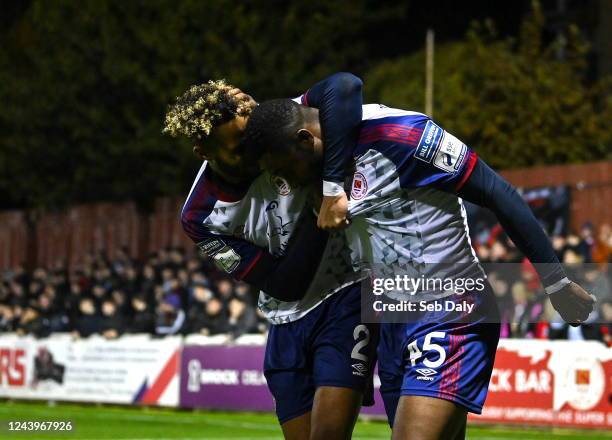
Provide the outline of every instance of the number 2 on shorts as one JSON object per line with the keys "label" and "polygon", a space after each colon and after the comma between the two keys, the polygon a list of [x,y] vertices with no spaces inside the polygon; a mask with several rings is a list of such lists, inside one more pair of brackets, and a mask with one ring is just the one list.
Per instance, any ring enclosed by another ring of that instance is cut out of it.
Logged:
{"label": "number 2 on shorts", "polygon": [[[360,352],[361,350],[369,344],[370,340],[370,332],[368,327],[364,324],[360,324],[355,327],[353,334],[354,340],[357,341],[351,353],[351,358],[359,360],[363,362],[368,362],[368,356]],[[366,336],[361,340],[359,340],[362,334]]]}

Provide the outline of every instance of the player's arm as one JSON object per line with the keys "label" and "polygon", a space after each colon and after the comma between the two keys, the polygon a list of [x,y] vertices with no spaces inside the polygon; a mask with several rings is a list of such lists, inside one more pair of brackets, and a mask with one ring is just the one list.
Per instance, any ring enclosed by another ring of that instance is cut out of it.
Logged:
{"label": "player's arm", "polygon": [[316,218],[307,208],[302,215],[301,223],[293,235],[283,256],[279,258],[275,258],[267,252],[263,251],[258,261],[243,279],[250,284],[258,288],[271,296],[284,301],[295,301],[301,299],[305,294],[315,276],[328,240],[329,234],[317,227]]}
{"label": "player's arm", "polygon": [[[548,238],[526,203],[513,187],[485,164],[477,155],[457,138],[444,130],[424,115],[398,118],[394,121],[392,133],[378,130],[376,146],[394,165],[402,188],[430,186],[457,195],[464,199],[493,211],[508,235],[535,267],[554,307],[566,321],[574,323],[586,320],[593,307],[593,300],[583,289],[568,279],[556,255]],[[406,154],[407,148],[412,150],[410,154]],[[370,188],[373,193],[378,188]]]}
{"label": "player's arm", "polygon": [[242,280],[263,291],[267,294],[282,301],[297,301],[303,297],[315,275],[327,243],[328,233],[316,227],[316,218],[305,209],[301,223],[289,242],[283,257],[275,257],[266,250],[247,241],[226,235],[215,234],[201,224],[184,224],[184,228],[187,233],[197,245],[203,254],[211,258],[217,267],[237,280]]}
{"label": "player's arm", "polygon": [[318,226],[325,229],[331,229],[339,227],[345,224],[348,207],[348,202],[343,186],[347,165],[349,161],[357,139],[357,131],[362,118],[362,80],[349,73],[339,72],[317,83],[306,92],[301,98],[302,104],[320,109],[319,114],[325,148],[323,170],[323,197],[318,220]]}
{"label": "player's arm", "polygon": [[594,302],[592,297],[578,285],[570,281],[558,259],[549,240],[529,207],[513,186],[506,181],[478,158],[471,172],[457,192],[460,197],[478,205],[488,208],[493,211],[505,231],[517,247],[532,263],[537,271],[553,305],[565,320],[572,323],[585,321],[592,311]]}

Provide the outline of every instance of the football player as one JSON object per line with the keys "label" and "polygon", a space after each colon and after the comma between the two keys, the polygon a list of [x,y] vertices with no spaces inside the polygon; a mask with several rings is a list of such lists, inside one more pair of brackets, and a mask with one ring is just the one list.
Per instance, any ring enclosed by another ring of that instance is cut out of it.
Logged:
{"label": "football player", "polygon": [[[515,189],[492,170],[468,147],[425,115],[375,104],[363,106],[363,119],[357,144],[353,150],[354,168],[349,206],[352,223],[346,230],[353,261],[358,267],[366,269],[381,265],[385,268],[411,268],[427,278],[482,279],[484,274],[470,243],[462,198],[491,209],[517,247],[533,262],[554,307],[566,321],[576,325],[585,320],[593,309],[593,298],[579,286],[568,279],[547,238],[531,211]],[[468,318],[461,314],[437,314],[439,319],[405,322],[382,322],[378,353],[381,390],[394,439],[465,439],[467,412],[480,413],[486,396],[499,336],[499,321],[492,291],[486,282],[483,292],[470,292],[464,296],[475,308]],[[254,149],[267,150],[264,167],[288,178],[292,185],[304,185],[317,176],[324,146],[317,110],[303,106],[289,100],[273,100],[261,104],[252,112],[246,131],[246,139]],[[448,297],[455,292],[435,289],[418,293],[426,303]]]}
{"label": "football player", "polygon": [[[222,82],[218,81],[192,87],[168,109],[165,130],[171,134],[188,136],[194,143],[194,153],[204,161],[182,210],[183,227],[200,249],[223,271],[260,289],[259,307],[271,324],[267,342],[264,370],[268,385],[275,399],[277,415],[286,439],[350,438],[365,392],[371,393],[372,370],[375,359],[378,328],[360,323],[360,274],[352,268],[349,251],[343,234],[329,234],[317,227],[307,188],[293,188],[285,179],[259,170],[257,153],[242,142],[242,135],[254,103],[250,97]],[[346,196],[339,183],[343,180],[345,164],[356,138],[356,129],[361,119],[361,81],[353,75],[340,72],[313,86],[297,101],[319,108],[322,126],[328,146],[319,175],[323,181],[324,202],[321,211],[329,211],[317,220],[322,227],[336,226],[344,221]]]}

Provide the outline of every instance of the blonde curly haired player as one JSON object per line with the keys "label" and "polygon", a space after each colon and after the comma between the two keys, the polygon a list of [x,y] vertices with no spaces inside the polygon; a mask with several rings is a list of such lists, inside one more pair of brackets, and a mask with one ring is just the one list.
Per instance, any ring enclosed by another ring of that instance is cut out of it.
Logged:
{"label": "blonde curly haired player", "polygon": [[245,129],[249,114],[256,104],[252,97],[222,80],[211,80],[203,84],[191,86],[186,92],[176,98],[176,102],[167,109],[163,132],[173,137],[184,136],[192,140],[194,153],[198,158],[208,161],[218,174],[230,182],[248,181],[260,173],[254,153],[247,150],[241,142],[241,136]]}
{"label": "blonde curly haired player", "polygon": [[[164,131],[172,136],[187,136],[194,144],[194,153],[200,158],[208,161],[216,172],[226,180],[233,183],[244,183],[251,180],[259,174],[259,153],[241,142],[250,112],[257,105],[253,98],[223,80],[217,80],[190,87],[184,94],[176,98],[176,102],[167,109]],[[326,130],[327,139],[321,176],[323,196],[316,225],[323,229],[336,229],[347,225],[348,200],[343,187],[346,167],[351,160],[344,147],[356,141],[355,128],[361,121],[348,108],[361,108],[362,101],[361,96],[362,83],[360,79],[348,73],[339,72],[317,83],[298,99],[302,104],[319,108],[321,121]]]}
{"label": "blonde curly haired player", "polygon": [[170,107],[166,115],[164,128],[163,132],[175,137],[179,135],[184,135],[191,138],[202,139],[208,136],[214,126],[229,121],[237,116],[249,116],[254,104],[251,97],[242,93],[236,88],[228,84],[224,80],[210,81],[204,84],[191,86],[184,94],[177,98],[177,102]]}
{"label": "blonde curly haired player", "polygon": [[[267,385],[275,399],[277,417],[287,440],[318,438],[349,439],[361,404],[372,404],[373,377],[378,327],[361,322],[361,282],[363,275],[352,268],[344,234],[329,234],[318,227],[310,200],[314,187],[307,185],[290,186],[288,177],[260,171],[258,164],[263,150],[243,140],[246,123],[255,104],[251,98],[223,81],[212,81],[189,89],[169,107],[164,131],[173,136],[186,136],[194,143],[194,152],[205,161],[194,181],[181,213],[183,229],[199,248],[218,268],[229,276],[246,282],[260,291],[258,308],[270,323],[264,367]],[[321,182],[324,196],[326,180],[336,184],[344,182],[348,157],[344,152],[353,150],[362,116],[361,79],[347,73],[337,73],[317,83],[294,102],[317,109],[326,142],[324,163],[313,175],[315,182]],[[340,194],[330,196],[332,201],[348,199],[341,185]],[[345,219],[344,212],[338,217],[340,222]]]}

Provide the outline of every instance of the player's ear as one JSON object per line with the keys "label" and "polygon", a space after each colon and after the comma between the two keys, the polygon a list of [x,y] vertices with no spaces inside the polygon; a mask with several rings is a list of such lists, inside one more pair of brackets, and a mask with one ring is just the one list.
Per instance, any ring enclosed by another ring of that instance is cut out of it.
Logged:
{"label": "player's ear", "polygon": [[306,129],[300,129],[297,133],[298,142],[301,148],[305,150],[311,151],[313,148],[315,140],[314,136],[311,132]]}
{"label": "player's ear", "polygon": [[203,152],[202,147],[198,145],[194,145],[192,150],[195,156],[202,160],[206,160],[206,158]]}

